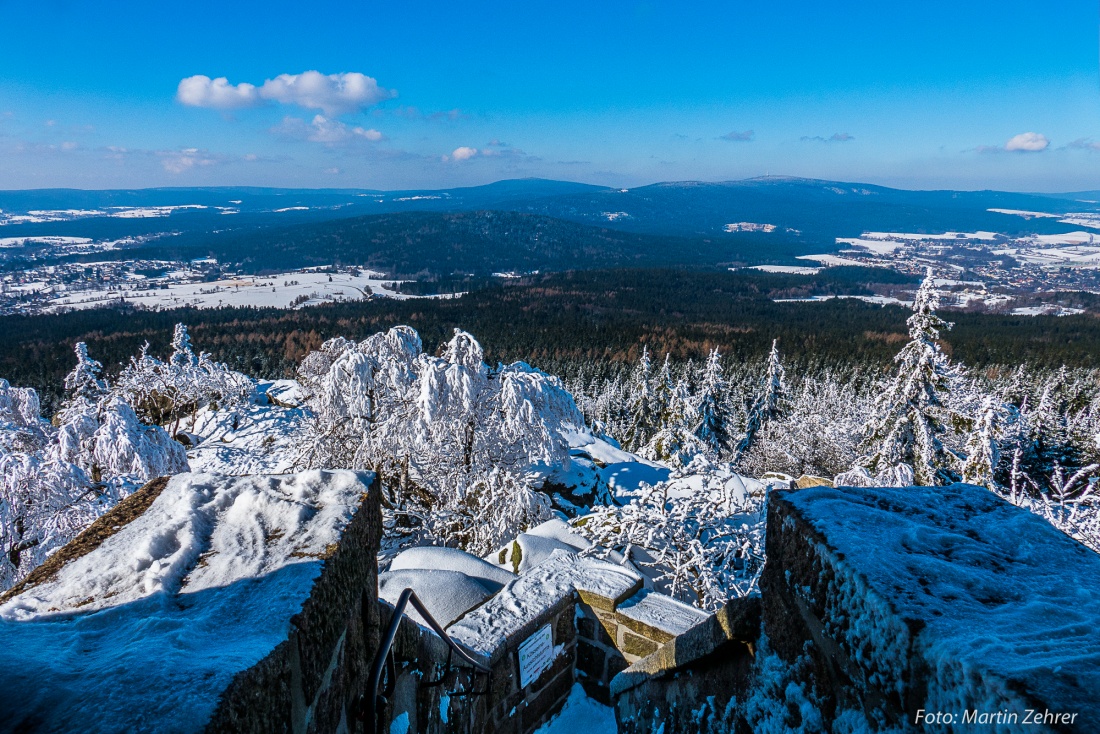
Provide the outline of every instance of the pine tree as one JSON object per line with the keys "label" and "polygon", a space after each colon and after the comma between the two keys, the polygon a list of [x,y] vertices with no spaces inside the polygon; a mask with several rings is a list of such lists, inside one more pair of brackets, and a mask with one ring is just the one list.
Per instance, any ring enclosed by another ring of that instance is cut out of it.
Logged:
{"label": "pine tree", "polygon": [[186,325],[182,323],[178,323],[175,327],[172,342],[173,352],[170,358],[170,363],[175,366],[180,367],[185,367],[197,365],[198,360],[194,353]]}
{"label": "pine tree", "polygon": [[670,364],[670,354],[666,353],[665,359],[659,372],[654,376],[652,388],[653,398],[653,409],[655,417],[655,427],[658,431],[670,425],[671,417],[670,413],[672,406],[674,386]]}
{"label": "pine tree", "polygon": [[950,363],[937,342],[941,330],[952,327],[935,313],[939,302],[930,269],[916,295],[912,314],[907,321],[911,340],[894,358],[897,366],[895,378],[880,394],[871,417],[864,425],[865,444],[872,450],[860,463],[877,473],[903,462],[912,467],[916,485],[942,484],[950,481],[949,467],[952,460],[939,437],[946,429],[950,416],[942,400],[958,378],[958,371]]}
{"label": "pine tree", "polygon": [[627,429],[624,437],[625,449],[636,452],[646,445],[655,431],[657,422],[654,407],[654,398],[650,379],[651,363],[647,347],[643,345],[643,351],[631,377],[628,404]]}
{"label": "pine tree", "polygon": [[106,381],[101,378],[102,370],[102,364],[89,356],[87,347],[85,342],[77,342],[73,348],[77,358],[77,364],[65,378],[64,385],[69,394],[69,403],[79,400],[98,401],[107,391],[108,387]]}
{"label": "pine tree", "polygon": [[724,397],[727,387],[720,360],[719,349],[715,348],[710,354],[704,368],[699,384],[697,414],[698,420],[693,434],[715,455],[720,455],[729,449],[731,440],[729,433],[729,419]]}
{"label": "pine tree", "polygon": [[784,415],[788,407],[789,400],[785,383],[785,371],[781,363],[777,345],[777,340],[773,340],[773,344],[769,354],[767,370],[762,382],[762,390],[754,403],[747,416],[745,432],[735,451],[734,462],[738,461],[752,446],[758,433],[767,423]]}
{"label": "pine tree", "polygon": [[998,443],[1004,432],[1005,408],[994,398],[986,395],[983,399],[972,430],[969,435],[966,446],[967,457],[961,471],[963,481],[992,489],[994,485],[994,473],[1000,461]]}

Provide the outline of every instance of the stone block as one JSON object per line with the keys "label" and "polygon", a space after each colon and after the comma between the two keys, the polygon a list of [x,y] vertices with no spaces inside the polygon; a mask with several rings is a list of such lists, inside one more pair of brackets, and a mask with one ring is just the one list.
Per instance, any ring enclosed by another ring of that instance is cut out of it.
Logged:
{"label": "stone block", "polygon": [[621,637],[622,642],[621,649],[624,655],[631,655],[639,658],[643,658],[657,651],[659,646],[656,642],[626,630],[621,630]]}
{"label": "stone block", "polygon": [[[874,728],[915,729],[916,712],[941,712],[950,717],[937,726],[945,731],[960,727],[968,710],[1016,717],[1003,731],[1100,731],[1100,709],[1094,704],[1100,685],[1100,557],[1028,511],[1011,505],[983,488],[955,484],[945,487],[855,488],[814,487],[773,493],[769,501],[767,524],[767,563],[761,580],[764,626],[772,648],[790,661],[808,650],[810,663],[803,674],[821,695],[826,728],[840,711],[864,711]],[[1022,723],[1028,709],[1076,717],[1028,726]]]}

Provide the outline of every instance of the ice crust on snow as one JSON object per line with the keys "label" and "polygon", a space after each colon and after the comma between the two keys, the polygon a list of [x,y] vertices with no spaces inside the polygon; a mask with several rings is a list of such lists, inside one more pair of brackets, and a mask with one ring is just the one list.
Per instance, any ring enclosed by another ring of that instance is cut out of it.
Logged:
{"label": "ice crust on snow", "polygon": [[[877,685],[902,681],[910,649],[929,661],[934,679],[926,706],[929,710],[961,710],[998,689],[987,710],[998,710],[1020,684],[1048,704],[1080,702],[1100,689],[1100,558],[1031,513],[1004,502],[986,490],[964,484],[945,487],[865,488],[811,487],[782,495],[818,531],[835,554],[837,567],[851,571],[837,576],[825,617],[855,655]],[[915,622],[918,632],[911,634],[905,620]]]}
{"label": "ice crust on snow", "polygon": [[201,729],[215,708],[217,697],[236,673],[254,665],[288,635],[288,620],[300,610],[322,568],[321,562],[361,503],[372,478],[368,472],[310,471],[295,475],[234,478],[205,474],[175,475],[150,507],[94,550],[64,566],[52,580],[32,587],[0,608],[0,730],[16,723],[3,717],[17,701],[21,716],[39,717],[43,730],[190,731]]}
{"label": "ice crust on snow", "polygon": [[576,591],[586,591],[610,599],[618,599],[641,586],[641,578],[631,571],[611,563],[555,549],[546,561],[535,568],[517,577],[494,597],[453,624],[448,631],[452,638],[488,659],[495,653],[502,654],[509,638],[522,630],[527,623],[545,613]]}
{"label": "ice crust on snow", "polygon": [[528,530],[527,535],[553,539],[579,550],[583,550],[592,546],[591,541],[573,531],[571,526],[566,522],[558,518],[554,518]]}

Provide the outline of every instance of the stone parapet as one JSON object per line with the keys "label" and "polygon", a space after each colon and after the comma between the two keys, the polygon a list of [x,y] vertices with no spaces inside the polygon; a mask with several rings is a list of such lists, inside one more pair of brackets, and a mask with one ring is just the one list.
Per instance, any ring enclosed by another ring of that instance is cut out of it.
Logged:
{"label": "stone parapet", "polygon": [[1100,557],[1032,514],[977,486],[954,485],[945,487],[843,488],[814,487],[773,493],[767,521],[767,562],[762,580],[764,628],[772,648],[789,663],[808,653],[807,679],[819,696],[826,727],[840,715],[864,717],[872,730],[951,732],[972,726],[992,731],[1100,732],[1100,709],[1095,705],[1100,687]]}

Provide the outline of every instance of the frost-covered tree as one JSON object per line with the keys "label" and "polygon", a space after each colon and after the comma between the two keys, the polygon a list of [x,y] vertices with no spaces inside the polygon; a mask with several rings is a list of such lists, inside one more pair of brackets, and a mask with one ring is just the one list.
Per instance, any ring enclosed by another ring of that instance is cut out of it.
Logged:
{"label": "frost-covered tree", "polygon": [[[644,489],[641,495],[623,506],[595,505],[589,514],[574,521],[574,526],[602,549],[616,550],[638,565],[650,569],[657,586],[677,598],[710,611],[731,599],[755,592],[764,559],[764,512],[766,495],[764,488],[735,474],[728,465],[714,465],[700,455],[687,467],[673,474],[671,480]],[[676,486],[681,483],[702,488],[687,493]]]}
{"label": "frost-covered tree", "polygon": [[940,437],[947,429],[952,417],[943,400],[958,378],[958,371],[950,363],[938,344],[940,330],[951,327],[936,314],[938,299],[931,270],[916,293],[912,316],[908,320],[910,340],[895,358],[896,376],[884,387],[864,428],[865,444],[871,451],[860,463],[874,473],[902,463],[912,466],[916,483],[924,486],[949,482],[953,458],[946,451]]}
{"label": "frost-covered tree", "polygon": [[644,447],[656,430],[659,417],[651,380],[651,362],[647,347],[643,345],[643,351],[631,376],[629,400],[626,411],[627,424],[624,436],[624,447],[635,452]]}
{"label": "frost-covered tree", "polygon": [[709,355],[703,369],[699,384],[697,399],[697,419],[694,434],[714,457],[720,456],[730,448],[731,438],[729,431],[728,411],[724,399],[727,385],[724,376],[719,352],[716,347]]}
{"label": "frost-covered tree", "polygon": [[181,368],[192,367],[198,365],[198,359],[194,353],[187,327],[182,323],[178,323],[174,329],[172,344],[173,351],[169,361],[173,365]]}
{"label": "frost-covered tree", "polygon": [[993,396],[984,396],[966,443],[966,458],[961,470],[962,481],[993,489],[995,481],[994,476],[1000,461],[999,441],[1004,434],[1004,425],[1006,418],[1006,407]]}
{"label": "frost-covered tree", "polygon": [[77,342],[74,347],[77,363],[73,370],[67,375],[64,381],[64,386],[69,395],[71,400],[82,400],[97,401],[108,391],[107,383],[102,379],[102,364],[89,356],[88,350],[85,342]]}
{"label": "frost-covered tree", "polygon": [[693,420],[697,414],[685,379],[680,379],[669,389],[660,429],[638,453],[643,458],[666,463],[676,468],[686,466],[696,456],[707,451],[709,447],[695,435]]}
{"label": "frost-covered tree", "polygon": [[773,340],[767,363],[767,370],[761,382],[761,390],[748,413],[745,430],[742,437],[735,450],[734,461],[737,462],[752,446],[758,434],[768,423],[783,416],[788,408],[788,398],[785,380],[785,371],[781,363],[777,345],[777,340]]}
{"label": "frost-covered tree", "polygon": [[570,460],[565,435],[584,428],[584,418],[560,380],[520,362],[490,370],[480,345],[470,334],[457,329],[439,358],[422,353],[418,334],[404,325],[361,341],[331,340],[304,360],[299,374],[310,395],[308,404],[314,416],[306,431],[302,464],[313,466],[367,468],[380,472],[388,493],[386,502],[393,533],[427,533],[429,541],[457,544],[486,542],[505,527],[515,536],[532,513],[515,515],[515,508],[493,503],[483,508],[495,521],[476,514],[489,536],[469,530],[469,498],[513,496],[526,507],[542,507],[528,495],[532,472],[543,474],[552,467],[568,466]]}
{"label": "frost-covered tree", "polygon": [[34,390],[13,388],[0,379],[0,549],[5,553],[0,561],[0,589],[10,587],[127,494],[151,478],[189,470],[184,448],[159,427],[141,424],[131,407],[114,392],[101,374],[101,365],[90,357],[83,342],[75,347],[77,364],[64,382],[69,391],[56,418],[56,427],[38,416],[39,402]]}
{"label": "frost-covered tree", "polygon": [[193,420],[198,411],[208,408],[234,408],[244,402],[252,390],[252,383],[243,375],[215,361],[206,352],[195,356],[185,324],[176,324],[172,342],[173,351],[168,361],[163,362],[149,354],[149,344],[145,344],[118,377],[116,391],[135,411],[144,423],[167,426],[173,436],[178,434],[181,420],[189,414]]}
{"label": "frost-covered tree", "polygon": [[536,526],[550,519],[553,515],[550,499],[544,494],[531,488],[526,477],[500,468],[493,468],[486,472],[473,475],[457,494],[455,502],[427,514],[421,518],[434,537],[443,538],[475,555],[484,556],[515,537],[522,530]]}

